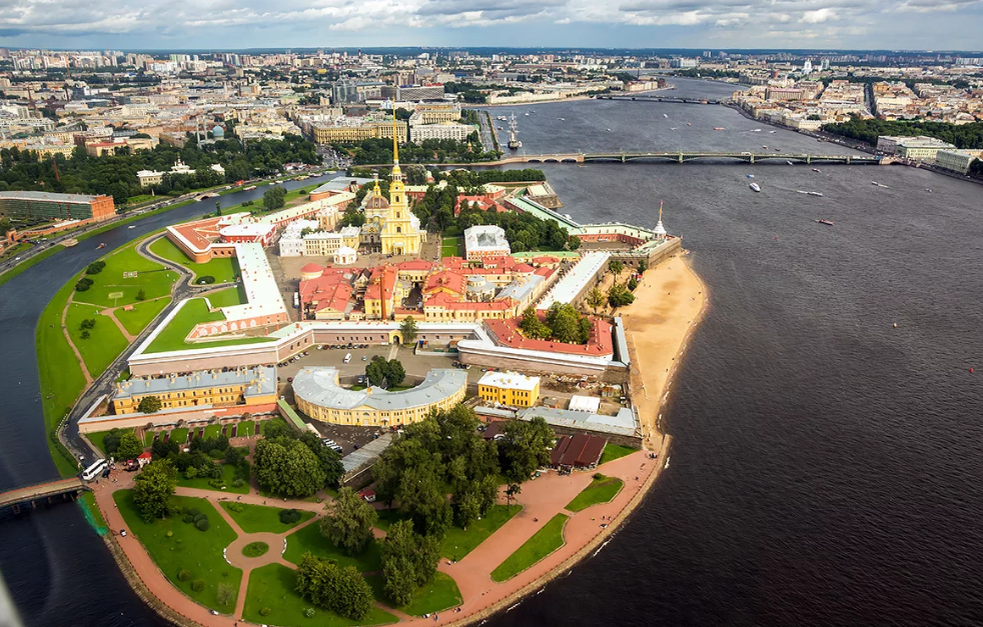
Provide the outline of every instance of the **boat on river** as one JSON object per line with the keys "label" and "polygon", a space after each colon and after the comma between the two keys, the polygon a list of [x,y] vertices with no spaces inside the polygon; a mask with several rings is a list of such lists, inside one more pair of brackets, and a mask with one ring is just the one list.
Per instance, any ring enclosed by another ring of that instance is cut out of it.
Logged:
{"label": "boat on river", "polygon": [[833,226],[834,224],[832,221],[824,219],[817,219],[816,222],[825,225],[829,226]]}
{"label": "boat on river", "polygon": [[752,191],[757,192],[761,192],[761,188],[760,187],[756,182],[749,182],[749,187]]}

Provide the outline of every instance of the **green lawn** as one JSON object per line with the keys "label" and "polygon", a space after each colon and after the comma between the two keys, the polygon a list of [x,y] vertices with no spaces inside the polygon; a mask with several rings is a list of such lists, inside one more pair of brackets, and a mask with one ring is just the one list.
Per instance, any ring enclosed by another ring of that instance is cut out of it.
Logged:
{"label": "green lawn", "polygon": [[374,572],[382,569],[381,556],[378,542],[372,541],[361,555],[352,557],[347,555],[335,546],[331,541],[320,534],[319,522],[309,525],[287,536],[287,545],[283,557],[292,563],[299,564],[304,553],[309,551],[318,557],[334,560],[339,567],[354,566],[361,572]]}
{"label": "green lawn", "polygon": [[205,295],[212,307],[216,308],[233,306],[247,303],[247,299],[244,288],[241,286],[219,290]]}
{"label": "green lawn", "polygon": [[[108,429],[107,431],[89,433],[85,434],[85,437],[102,452],[105,457],[108,458],[104,444],[104,439],[109,433]],[[122,429],[121,432],[134,432],[134,428],[129,428],[127,429]]]}
{"label": "green lawn", "polygon": [[483,542],[521,510],[522,506],[514,505],[510,507],[495,504],[491,507],[485,517],[475,522],[465,531],[455,525],[448,529],[441,544],[441,555],[449,559],[459,561]]}
{"label": "green lawn", "polygon": [[599,465],[612,461],[631,454],[637,451],[637,449],[608,442],[605,446],[600,460]]}
{"label": "green lawn", "polygon": [[283,418],[277,417],[271,419],[259,422],[259,430],[256,435],[262,434],[268,425],[275,423],[279,423],[282,425],[286,425],[286,422]]}
{"label": "green lawn", "polygon": [[238,423],[237,430],[237,437],[248,437],[254,435],[255,425],[255,421],[243,421]]}
{"label": "green lawn", "polygon": [[207,425],[204,430],[203,437],[205,439],[210,439],[214,438],[220,434],[221,432],[222,425],[218,424],[213,424],[211,425]]}
{"label": "green lawn", "polygon": [[463,237],[445,237],[442,239],[441,250],[441,256],[443,257],[462,256],[463,241]]}
{"label": "green lawn", "polygon": [[242,554],[246,557],[253,558],[261,556],[268,552],[270,547],[266,542],[252,542],[243,547]]}
{"label": "green lawn", "polygon": [[114,314],[130,334],[135,336],[144,330],[147,326],[171,301],[170,296],[157,299],[133,304],[131,310],[125,310],[121,308],[115,310]]}
{"label": "green lawn", "polygon": [[564,545],[563,534],[563,527],[569,516],[562,514],[557,514],[518,549],[490,573],[495,582],[503,582],[526,570]]}
{"label": "green lawn", "polygon": [[279,514],[284,508],[248,504],[231,501],[223,501],[221,505],[244,532],[249,533],[269,532],[274,533],[283,533],[312,518],[315,514],[309,511],[299,510],[301,514],[300,520],[291,524],[285,524],[279,521]]}
{"label": "green lawn", "polygon": [[90,492],[83,492],[78,499],[79,504],[83,511],[84,516],[98,534],[103,537],[109,530],[102,514],[96,503],[94,493]]}
{"label": "green lawn", "polygon": [[190,428],[182,427],[180,428],[176,428],[171,431],[170,439],[182,444],[187,441],[188,432]]}
{"label": "green lawn", "polygon": [[201,343],[186,343],[185,339],[198,323],[209,322],[223,320],[224,316],[220,311],[210,312],[203,298],[195,298],[188,301],[169,323],[157,336],[147,349],[146,353],[152,353],[182,350],[191,348],[212,347],[273,341],[273,338],[261,337],[250,337]]}
{"label": "green lawn", "polygon": [[[115,359],[126,349],[128,342],[113,320],[98,313],[102,308],[84,304],[72,303],[68,309],[65,324],[73,343],[80,352],[90,374],[93,378],[97,377],[108,368]],[[92,319],[96,321],[95,326],[89,330],[89,339],[81,339],[82,332],[80,325],[84,319]]]}
{"label": "green lawn", "polygon": [[[296,591],[296,576],[293,570],[280,564],[270,564],[251,571],[242,619],[252,623],[272,625],[280,627],[348,627],[358,625],[382,625],[397,622],[397,617],[374,606],[362,621],[353,621],[323,609],[315,608],[316,613],[313,618],[307,618],[303,613],[305,609],[314,607],[311,603],[300,596]],[[264,608],[272,610],[266,617],[259,612]]]}
{"label": "green lawn", "polygon": [[187,257],[185,253],[165,236],[150,245],[149,249],[152,253],[169,260],[186,268],[193,273],[195,277],[206,276],[213,276],[216,283],[224,283],[233,282],[239,273],[238,264],[234,257],[221,257],[215,258],[205,263],[195,263]]}
{"label": "green lawn", "polygon": [[[86,276],[95,282],[87,291],[76,293],[74,300],[106,307],[138,303],[137,294],[143,289],[145,300],[169,295],[172,286],[179,277],[178,272],[166,270],[164,266],[140,256],[136,251],[135,242],[103,258],[107,265],[100,273]],[[124,278],[123,272],[137,272],[137,276]],[[119,297],[110,297],[118,293]]]}
{"label": "green lawn", "polygon": [[77,471],[77,462],[58,440],[55,434],[55,430],[60,421],[69,411],[86,384],[82,370],[62,330],[61,317],[78,275],[58,291],[41,314],[36,327],[36,348],[41,398],[48,444],[54,462],[62,476],[73,476]]}
{"label": "green lawn", "polygon": [[[242,571],[229,565],[224,559],[223,550],[238,536],[206,499],[172,496],[173,505],[182,509],[195,507],[208,516],[210,526],[207,531],[200,531],[192,524],[184,523],[180,514],[173,514],[166,519],[147,524],[141,518],[132,497],[132,490],[119,490],[112,495],[132,534],[141,541],[159,568],[171,583],[192,599],[208,607],[224,613],[230,613],[235,607],[234,598],[229,605],[220,605],[216,597],[217,588],[220,583],[225,583],[238,590],[242,575]],[[203,578],[206,585],[200,593],[192,590],[192,581]],[[183,569],[189,570],[192,576],[189,581],[179,581],[178,572]]]}
{"label": "green lawn", "polygon": [[[454,579],[445,573],[437,572],[434,580],[416,591],[408,604],[395,608],[402,612],[414,616],[421,616],[438,612],[460,605],[462,601],[462,596]],[[367,578],[377,600],[392,607],[392,603],[388,599],[384,591],[384,579],[382,575],[374,575]]]}
{"label": "green lawn", "polygon": [[607,477],[600,475],[601,478],[596,478],[569,503],[566,507],[567,511],[577,512],[597,504],[610,502],[620,491],[623,486],[623,481],[617,478]]}
{"label": "green lawn", "polygon": [[378,519],[375,525],[375,527],[387,532],[393,523],[406,518],[400,515],[398,509],[382,509],[377,511],[378,515]]}
{"label": "green lawn", "polygon": [[178,486],[191,488],[208,490],[238,494],[248,494],[249,490],[249,485],[247,481],[243,486],[235,487],[232,484],[235,477],[235,467],[221,463],[222,475],[221,480],[224,482],[225,488],[215,488],[208,482],[213,481],[209,478],[197,477],[193,479],[188,479],[179,473],[178,478]]}

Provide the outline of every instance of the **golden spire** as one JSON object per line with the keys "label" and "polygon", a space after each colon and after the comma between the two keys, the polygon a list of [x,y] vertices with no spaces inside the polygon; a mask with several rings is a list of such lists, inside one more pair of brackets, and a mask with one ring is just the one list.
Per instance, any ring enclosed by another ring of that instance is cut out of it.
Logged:
{"label": "golden spire", "polygon": [[660,200],[659,219],[660,224],[662,220],[662,218],[663,202],[664,201]]}
{"label": "golden spire", "polygon": [[381,197],[381,191],[379,185],[379,180],[378,171],[373,172],[374,181],[374,185],[373,194]]}

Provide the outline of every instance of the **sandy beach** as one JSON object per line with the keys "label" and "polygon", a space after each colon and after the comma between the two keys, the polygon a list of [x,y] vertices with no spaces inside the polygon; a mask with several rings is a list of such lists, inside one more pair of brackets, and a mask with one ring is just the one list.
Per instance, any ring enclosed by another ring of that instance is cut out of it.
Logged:
{"label": "sandy beach", "polygon": [[633,400],[636,405],[648,450],[660,450],[662,443],[661,416],[676,369],[685,351],[685,345],[691,333],[697,326],[709,300],[708,291],[691,267],[687,252],[683,251],[681,255],[667,259],[645,272],[641,285],[635,290],[636,302],[618,311],[625,322],[628,339],[632,353],[631,383]]}

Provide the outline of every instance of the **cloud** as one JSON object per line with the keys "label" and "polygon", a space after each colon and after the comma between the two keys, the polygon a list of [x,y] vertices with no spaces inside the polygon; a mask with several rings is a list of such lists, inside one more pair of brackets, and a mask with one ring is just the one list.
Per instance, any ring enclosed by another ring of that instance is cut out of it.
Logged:
{"label": "cloud", "polygon": [[824,8],[811,11],[806,11],[799,21],[803,23],[812,24],[822,23],[839,19],[839,17],[835,10],[828,8]]}

